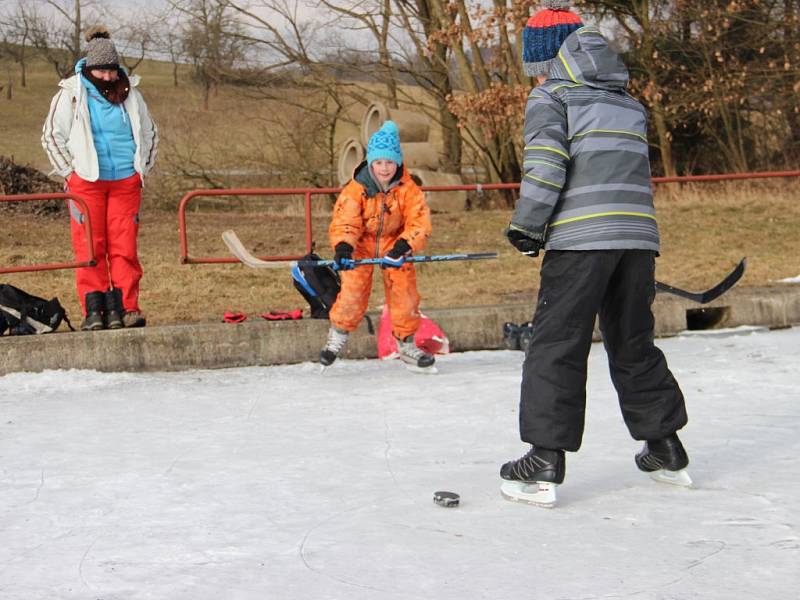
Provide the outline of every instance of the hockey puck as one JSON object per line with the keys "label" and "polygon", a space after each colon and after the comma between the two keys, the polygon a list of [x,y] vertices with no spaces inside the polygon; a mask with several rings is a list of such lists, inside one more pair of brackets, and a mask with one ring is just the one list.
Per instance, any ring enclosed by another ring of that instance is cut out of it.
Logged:
{"label": "hockey puck", "polygon": [[447,491],[435,491],[433,498],[433,502],[442,507],[450,508],[459,506],[460,500],[459,494]]}

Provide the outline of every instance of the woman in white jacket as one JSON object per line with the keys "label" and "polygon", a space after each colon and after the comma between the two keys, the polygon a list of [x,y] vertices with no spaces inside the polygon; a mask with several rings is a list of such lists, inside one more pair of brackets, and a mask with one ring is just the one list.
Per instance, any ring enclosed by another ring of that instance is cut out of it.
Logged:
{"label": "woman in white jacket", "polygon": [[[138,260],[137,243],[142,183],[153,166],[157,152],[158,134],[138,87],[139,76],[129,76],[120,66],[117,51],[106,29],[98,26],[87,32],[87,56],[76,64],[74,75],[61,81],[43,128],[42,144],[56,173],[65,178],[68,190],[84,199],[88,207],[97,266],[76,269],[76,283],[85,318],[81,326],[83,330],[145,326],[145,319],[138,302],[142,266]],[[72,242],[76,260],[88,260],[83,222],[85,218],[77,205],[70,203]]]}

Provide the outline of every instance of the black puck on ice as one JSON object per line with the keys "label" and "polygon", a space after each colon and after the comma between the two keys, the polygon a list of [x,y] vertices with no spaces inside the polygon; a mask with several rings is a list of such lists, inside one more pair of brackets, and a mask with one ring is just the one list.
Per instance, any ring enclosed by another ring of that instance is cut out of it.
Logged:
{"label": "black puck on ice", "polygon": [[447,491],[435,491],[433,498],[433,502],[442,507],[450,508],[459,506],[460,500],[459,494]]}

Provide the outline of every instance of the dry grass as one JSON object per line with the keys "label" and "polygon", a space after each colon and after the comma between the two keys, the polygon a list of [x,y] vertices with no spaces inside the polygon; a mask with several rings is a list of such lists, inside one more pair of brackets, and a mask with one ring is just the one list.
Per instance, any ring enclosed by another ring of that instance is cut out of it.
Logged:
{"label": "dry grass", "polygon": [[[189,189],[206,186],[177,177],[174,170],[175,155],[202,159],[203,148],[211,147],[219,164],[226,168],[240,164],[249,152],[248,169],[258,165],[258,151],[273,152],[259,136],[265,126],[260,118],[274,111],[276,106],[247,99],[240,90],[223,89],[212,100],[211,111],[201,111],[201,96],[183,72],[180,87],[173,87],[169,65],[148,61],[137,72],[143,76],[142,89],[162,132],[162,148],[156,173],[145,186],[139,251],[144,268],[141,303],[152,324],[219,320],[226,309],[254,313],[305,306],[303,300],[293,288],[288,270],[251,270],[239,265],[180,265],[176,210],[180,197]],[[743,255],[749,258],[749,269],[741,285],[763,285],[800,274],[800,183],[796,179],[758,183],[706,184],[658,190],[657,205],[663,247],[657,274],[661,280],[692,289],[702,289],[719,280]],[[523,258],[507,244],[502,234],[511,214],[505,209],[434,215],[434,230],[429,253],[498,251],[499,260],[419,265],[419,283],[424,308],[530,301],[537,285],[539,262]],[[288,207],[252,200],[202,201],[188,217],[191,256],[227,255],[219,233],[232,226],[248,247],[259,254],[294,254],[303,252],[303,222],[298,201]],[[13,100],[0,99],[0,152],[45,171],[50,168],[39,144],[41,126],[58,79],[48,66],[31,64],[27,89],[16,85]],[[0,215],[0,266],[71,260],[67,218],[55,219]],[[8,274],[0,279],[40,295],[60,297],[73,317],[79,314],[72,271],[55,271],[27,274]],[[322,255],[331,256],[327,244],[328,215],[322,206],[315,213],[313,229]],[[278,176],[273,173],[243,181],[224,181],[229,185],[268,186]],[[376,282],[371,302],[374,308],[382,303],[382,286]],[[354,122],[336,133],[344,138],[357,132]],[[301,149],[285,151],[288,170]],[[288,172],[286,185],[299,186]]]}
{"label": "dry grass", "polygon": [[[657,205],[663,241],[657,276],[663,281],[693,289],[703,289],[721,278],[743,255],[749,258],[749,269],[741,285],[760,286],[800,274],[800,186],[795,180],[780,183],[688,186],[678,192],[658,194]],[[144,213],[140,235],[140,253],[145,273],[140,301],[152,324],[219,321],[224,310],[238,310],[254,315],[273,309],[308,308],[292,285],[289,270],[253,270],[240,265],[180,265],[177,217],[172,212],[153,211]],[[423,309],[514,302],[531,302],[537,285],[539,260],[524,259],[504,241],[502,233],[511,213],[497,210],[434,215],[434,232],[427,252],[433,253],[498,251],[499,260],[418,265]],[[259,254],[302,254],[304,223],[298,209],[267,212],[261,207],[248,210],[211,201],[198,203],[198,210],[188,214],[189,256],[228,256],[219,234],[232,226],[251,250]],[[0,227],[0,265],[71,259],[67,218],[58,219],[24,216]],[[59,296],[71,315],[79,315],[72,271],[4,275],[3,280],[43,296]],[[317,210],[312,227],[322,255],[331,256],[326,242],[328,217],[323,210]],[[383,291],[378,270],[371,305],[375,309],[382,303]]]}

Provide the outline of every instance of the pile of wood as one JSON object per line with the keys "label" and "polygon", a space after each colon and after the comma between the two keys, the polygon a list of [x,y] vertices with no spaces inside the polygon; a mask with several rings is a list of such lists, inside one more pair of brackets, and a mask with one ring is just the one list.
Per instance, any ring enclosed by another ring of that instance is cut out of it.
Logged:
{"label": "pile of wood", "polygon": [[[15,163],[12,158],[0,156],[0,195],[32,194],[58,192],[63,190],[63,184],[50,178],[40,171],[32,167]],[[67,213],[67,205],[65,200],[48,200],[44,201],[14,202],[0,202],[0,214],[21,214],[43,216],[59,216]]]}

